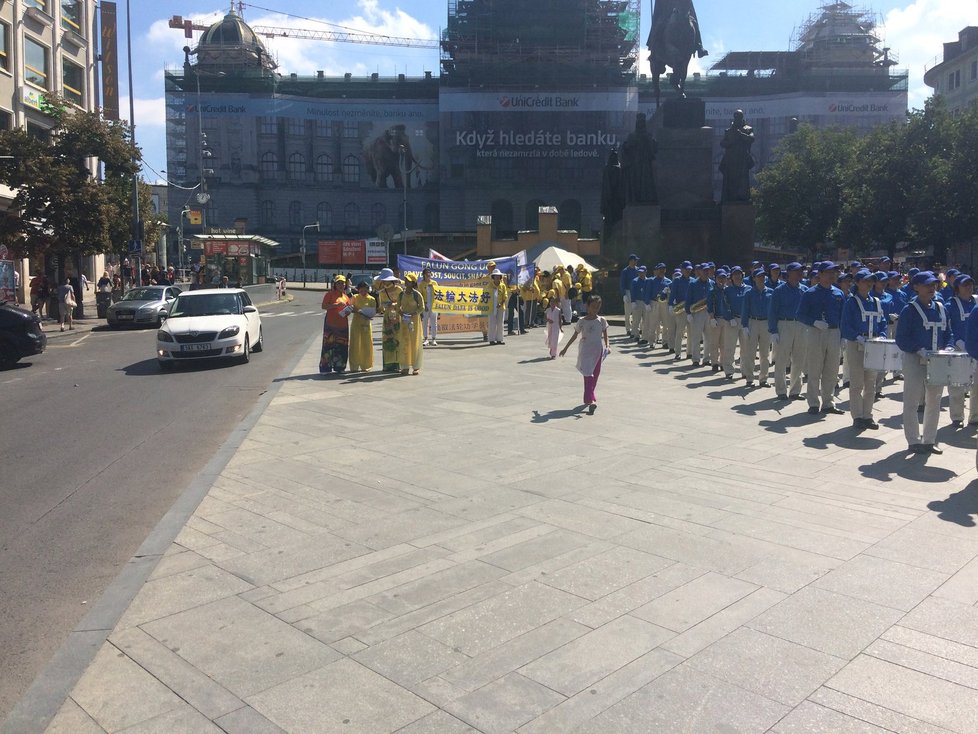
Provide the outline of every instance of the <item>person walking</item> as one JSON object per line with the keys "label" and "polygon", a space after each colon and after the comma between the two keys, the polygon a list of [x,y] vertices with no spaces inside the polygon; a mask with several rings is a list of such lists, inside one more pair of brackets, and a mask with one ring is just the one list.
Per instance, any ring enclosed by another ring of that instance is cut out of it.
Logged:
{"label": "person walking", "polygon": [[552,298],[546,310],[546,342],[549,349],[550,359],[556,359],[558,352],[558,347],[562,334],[561,315],[560,308]]}
{"label": "person walking", "polygon": [[797,319],[798,305],[807,288],[801,284],[803,273],[803,266],[796,261],[786,265],[786,280],[771,290],[771,298],[768,319],[769,338],[774,347],[774,372],[776,395],[779,400],[801,399],[802,373],[805,366],[805,343],[803,339],[803,327]]}
{"label": "person walking", "polygon": [[349,367],[352,372],[366,372],[372,369],[373,365],[372,319],[376,312],[376,299],[369,294],[369,284],[362,280],[357,286],[357,294],[353,298],[353,314],[351,318],[350,327]]}
{"label": "person walking", "polygon": [[324,295],[321,308],[326,311],[323,329],[323,337],[319,370],[321,374],[341,374],[346,370],[350,339],[348,315],[352,312],[351,300],[346,293],[346,278],[338,275],[333,282],[331,290]]}
{"label": "person walking", "polygon": [[770,354],[770,333],[768,329],[771,302],[773,291],[766,284],[766,274],[763,268],[756,268],[752,273],[753,288],[748,292],[743,302],[741,324],[742,328],[741,369],[748,387],[754,387],[755,365],[759,364],[759,372],[760,388],[768,387],[768,377]]}
{"label": "person walking", "polygon": [[634,254],[629,255],[626,267],[621,270],[620,277],[620,291],[623,299],[624,315],[624,321],[626,329],[626,336],[639,337],[631,332],[632,301],[631,298],[631,284],[638,275],[638,256]]}
{"label": "person walking", "polygon": [[601,304],[601,296],[594,295],[589,303],[587,314],[574,324],[574,331],[570,340],[560,352],[560,356],[564,356],[571,345],[579,336],[581,339],[578,350],[577,368],[584,378],[584,403],[588,408],[589,414],[593,415],[597,407],[595,390],[601,371],[601,365],[609,350],[608,335],[608,321],[599,315]]}
{"label": "person walking", "polygon": [[59,286],[57,293],[59,302],[60,331],[65,331],[66,324],[69,330],[73,330],[73,313],[77,303],[73,286],[69,277],[66,275],[63,285]]}
{"label": "person walking", "polygon": [[494,270],[491,275],[490,283],[486,287],[484,291],[484,302],[489,306],[488,323],[488,339],[490,345],[503,344],[503,322],[508,295],[508,289],[503,279],[503,274],[498,270]]}
{"label": "person walking", "polygon": [[401,326],[398,305],[400,295],[403,290],[398,279],[390,268],[383,268],[377,279],[377,299],[378,307],[383,314],[382,329],[382,368],[384,372],[399,372],[398,353],[398,346]]}
{"label": "person walking", "polygon": [[817,285],[802,293],[798,304],[797,320],[805,325],[807,389],[808,414],[844,414],[834,403],[834,391],[838,380],[841,349],[840,323],[845,296],[841,290],[835,286],[839,273],[839,266],[827,260],[820,265]]}
{"label": "person walking", "polygon": [[423,358],[421,317],[425,307],[425,300],[417,288],[417,276],[411,273],[404,275],[404,289],[399,296],[398,303],[398,310],[401,315],[401,328],[398,343],[398,362],[400,366],[400,374],[405,375],[409,374],[418,375],[422,366]]}
{"label": "person walking", "polygon": [[[966,351],[966,323],[970,314],[976,307],[974,295],[975,291],[975,281],[969,274],[957,273],[953,283],[953,296],[946,300],[946,309],[956,349],[962,352]],[[966,418],[969,424],[978,422],[978,390],[974,384],[970,387],[960,386],[948,387],[949,399],[949,412],[954,428],[961,428]],[[967,415],[965,409],[966,397],[969,393]]]}
{"label": "person walking", "polygon": [[422,318],[423,334],[422,346],[437,346],[437,335],[438,313],[433,310],[435,298],[435,292],[439,287],[436,281],[432,280],[432,272],[429,267],[425,267],[422,272],[422,279],[419,284],[419,288],[424,299],[425,307]]}
{"label": "person walking", "polygon": [[864,367],[864,350],[867,339],[886,336],[887,321],[881,302],[871,291],[876,278],[869,270],[859,270],[855,275],[857,292],[844,303],[840,329],[849,370],[849,404],[855,430],[870,429],[875,430],[880,428],[873,418],[873,408],[875,400],[877,371]]}

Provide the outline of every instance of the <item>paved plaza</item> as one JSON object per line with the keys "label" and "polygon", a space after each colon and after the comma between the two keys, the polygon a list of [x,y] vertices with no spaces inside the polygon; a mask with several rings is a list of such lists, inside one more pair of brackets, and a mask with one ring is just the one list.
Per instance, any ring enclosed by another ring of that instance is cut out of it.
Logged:
{"label": "paved plaza", "polygon": [[177,537],[129,564],[153,570],[120,618],[96,614],[73,636],[99,648],[78,681],[60,681],[69,697],[51,702],[59,677],[34,686],[7,730],[31,731],[31,712],[57,711],[48,732],[400,732],[614,733],[619,732],[978,732],[978,496],[974,429],[953,430],[942,411],[942,456],[908,456],[900,422],[900,383],[887,384],[876,411],[882,430],[854,434],[849,416],[809,416],[805,402],[778,403],[772,389],[757,389],[625,344],[618,325],[597,391],[600,408],[592,417],[580,410],[582,383],[571,358],[548,360],[541,328],[492,348],[470,337],[427,350],[420,377],[373,374],[320,379],[316,342],[275,386],[264,413],[232,439],[229,460],[204,477],[203,501],[180,518]]}

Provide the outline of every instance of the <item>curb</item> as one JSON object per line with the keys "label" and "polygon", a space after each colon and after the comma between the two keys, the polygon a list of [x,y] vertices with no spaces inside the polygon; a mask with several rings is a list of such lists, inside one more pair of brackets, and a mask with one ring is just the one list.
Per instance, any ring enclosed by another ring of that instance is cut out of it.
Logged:
{"label": "curb", "polygon": [[0,734],[32,734],[44,730],[59,710],[120,618],[172,543],[264,412],[287,378],[321,335],[316,334],[303,346],[259,398],[250,413],[233,429],[227,439],[160,520],[135,553],[101,595],[25,692],[0,727]]}

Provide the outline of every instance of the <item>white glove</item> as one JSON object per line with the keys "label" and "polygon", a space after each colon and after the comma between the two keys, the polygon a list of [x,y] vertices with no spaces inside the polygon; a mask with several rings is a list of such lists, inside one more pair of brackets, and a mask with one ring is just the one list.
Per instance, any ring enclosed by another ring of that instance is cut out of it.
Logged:
{"label": "white glove", "polygon": [[862,335],[857,335],[856,340],[859,344],[863,345],[866,341],[866,337]]}
{"label": "white glove", "polygon": [[693,321],[693,315],[691,314],[687,314],[686,318],[688,323],[692,323]]}
{"label": "white glove", "polygon": [[652,304],[645,304],[645,311],[647,312],[651,312],[653,307]]}
{"label": "white glove", "polygon": [[750,333],[750,331],[749,327],[745,326],[740,329],[745,337],[749,337]]}
{"label": "white glove", "polygon": [[957,351],[963,352],[966,351],[965,344],[963,340],[957,340],[955,344]]}
{"label": "white glove", "polygon": [[814,327],[820,330],[827,330],[829,325],[826,321],[820,320],[816,320],[813,324]]}
{"label": "white glove", "polygon": [[955,351],[954,347],[946,347],[941,351],[946,352],[953,352]]}
{"label": "white glove", "polygon": [[896,322],[898,318],[898,314],[894,313],[890,313],[888,317],[890,323],[894,323]]}
{"label": "white glove", "polygon": [[711,328],[715,328],[718,326],[718,322],[716,318],[712,318],[709,320],[709,324]]}
{"label": "white glove", "polygon": [[739,325],[739,321],[736,319],[730,319],[728,323],[732,327],[736,327]]}
{"label": "white glove", "polygon": [[770,340],[771,344],[778,344],[780,340],[780,334],[778,333],[772,333],[770,336]]}
{"label": "white glove", "polygon": [[921,348],[923,349],[917,350],[917,354],[922,365],[927,365],[927,360],[928,350]]}

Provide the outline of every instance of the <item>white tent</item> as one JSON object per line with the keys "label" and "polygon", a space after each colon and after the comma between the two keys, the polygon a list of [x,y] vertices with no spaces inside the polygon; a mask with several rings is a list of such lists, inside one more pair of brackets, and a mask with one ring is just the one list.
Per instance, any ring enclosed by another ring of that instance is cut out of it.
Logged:
{"label": "white tent", "polygon": [[576,268],[578,264],[582,264],[591,272],[598,270],[578,255],[557,246],[542,244],[523,251],[528,261],[532,261],[540,270],[552,271],[558,265],[562,265],[566,268]]}

